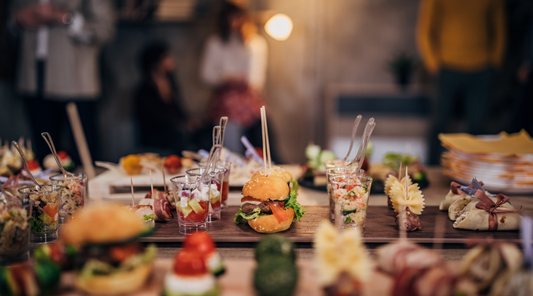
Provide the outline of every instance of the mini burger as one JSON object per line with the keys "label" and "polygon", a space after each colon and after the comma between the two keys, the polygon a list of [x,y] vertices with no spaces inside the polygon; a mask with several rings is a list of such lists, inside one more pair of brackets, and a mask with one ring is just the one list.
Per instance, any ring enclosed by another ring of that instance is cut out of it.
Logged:
{"label": "mini burger", "polygon": [[85,208],[71,221],[62,228],[60,237],[66,244],[78,246],[79,250],[74,260],[75,282],[76,288],[86,293],[96,295],[108,295],[129,294],[142,288],[152,271],[153,262],[157,254],[154,245],[145,247],[135,239],[151,230],[136,214],[119,205],[100,204]]}
{"label": "mini burger", "polygon": [[286,170],[280,167],[276,166],[269,168],[265,168],[257,170],[252,177],[252,178],[258,176],[263,176],[278,177],[285,181],[283,182],[290,183],[292,180],[292,175]]}
{"label": "mini burger", "polygon": [[297,196],[298,186],[297,181],[293,180],[291,189],[285,180],[273,175],[266,176],[259,173],[244,185],[242,193],[241,207],[234,220],[238,224],[244,220],[256,231],[262,233],[274,233],[287,230],[295,219],[300,220],[303,215],[307,212],[301,208],[300,204],[296,200]]}

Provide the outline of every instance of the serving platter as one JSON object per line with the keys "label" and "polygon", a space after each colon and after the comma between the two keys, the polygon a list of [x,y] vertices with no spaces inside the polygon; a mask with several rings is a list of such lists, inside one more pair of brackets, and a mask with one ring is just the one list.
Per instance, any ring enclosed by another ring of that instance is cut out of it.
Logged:
{"label": "serving platter", "polygon": [[[427,206],[420,217],[423,230],[408,233],[407,237],[414,243],[431,243],[435,242],[450,243],[466,243],[470,240],[477,237],[484,238],[490,236],[497,240],[503,240],[518,243],[520,240],[518,231],[497,231],[493,232],[475,231],[454,229],[446,211],[439,211],[437,206]],[[256,232],[245,224],[235,224],[233,220],[235,213],[239,211],[239,206],[230,206],[222,210],[221,220],[213,222],[208,225],[208,231],[216,242],[224,243],[257,242],[265,235]],[[363,239],[365,243],[388,243],[398,238],[399,233],[392,210],[385,206],[369,206],[367,215],[366,227]],[[329,207],[325,206],[304,206],[308,213],[304,215],[300,222],[294,222],[289,229],[281,234],[298,243],[312,243],[314,235],[321,221],[328,219]],[[186,236],[179,233],[177,218],[173,218],[167,223],[156,223],[154,233],[140,240],[146,242],[182,242]],[[442,219],[444,227],[443,238],[436,240],[434,238],[436,219]]]}

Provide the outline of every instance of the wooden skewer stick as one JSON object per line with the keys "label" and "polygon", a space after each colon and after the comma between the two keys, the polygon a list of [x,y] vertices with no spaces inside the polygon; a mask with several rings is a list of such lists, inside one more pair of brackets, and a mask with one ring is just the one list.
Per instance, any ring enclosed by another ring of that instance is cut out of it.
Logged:
{"label": "wooden skewer stick", "polygon": [[130,177],[131,186],[132,202],[132,207],[136,206],[135,205],[134,192],[134,191],[132,178]]}
{"label": "wooden skewer stick", "polygon": [[154,194],[153,182],[152,177],[152,170],[150,170],[150,175],[151,187],[151,191],[152,199],[155,199]]}
{"label": "wooden skewer stick", "polygon": [[410,200],[409,191],[409,186],[408,181],[409,183],[408,176],[408,168],[406,165],[405,180],[405,181],[406,199],[405,197],[406,201]]}
{"label": "wooden skewer stick", "polygon": [[265,123],[265,127],[266,143],[267,153],[268,163],[268,167],[270,168],[272,167],[271,162],[271,158],[269,141],[268,126],[266,113],[266,109],[267,108],[263,107],[263,111]]}
{"label": "wooden skewer stick", "polygon": [[401,181],[402,167],[402,162],[400,162],[400,165],[398,173],[398,180]]}
{"label": "wooden skewer stick", "polygon": [[263,158],[264,168],[265,174],[267,170],[267,166],[266,147],[265,131],[264,124],[264,116],[263,111],[264,107],[265,106],[261,107],[261,113],[262,131],[263,149]]}
{"label": "wooden skewer stick", "polygon": [[166,194],[167,190],[166,179],[165,173],[165,169],[163,166],[162,172],[163,178],[164,191]]}

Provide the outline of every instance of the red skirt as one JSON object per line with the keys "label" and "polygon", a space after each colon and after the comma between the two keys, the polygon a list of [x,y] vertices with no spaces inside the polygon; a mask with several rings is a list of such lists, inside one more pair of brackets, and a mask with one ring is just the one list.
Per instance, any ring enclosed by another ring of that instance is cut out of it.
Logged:
{"label": "red skirt", "polygon": [[263,99],[245,83],[226,83],[216,89],[213,96],[209,109],[209,114],[213,121],[218,121],[223,116],[227,116],[229,121],[235,122],[241,125],[242,127],[247,128],[254,124],[256,121],[260,119],[260,109],[264,104]]}

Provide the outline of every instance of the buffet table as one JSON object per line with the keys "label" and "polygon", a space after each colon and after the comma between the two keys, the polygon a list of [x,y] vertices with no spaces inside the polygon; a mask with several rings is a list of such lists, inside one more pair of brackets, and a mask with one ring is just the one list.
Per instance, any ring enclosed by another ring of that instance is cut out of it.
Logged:
{"label": "buffet table", "polygon": [[[448,219],[446,213],[438,211],[439,202],[449,191],[450,179],[442,174],[442,167],[428,167],[427,172],[430,186],[422,190],[425,198],[426,208],[421,217],[424,229],[420,231],[409,233],[408,236],[412,241],[430,246],[435,242],[439,243],[439,250],[447,260],[458,260],[467,250],[465,244],[470,237],[486,237],[488,232],[478,232],[453,229],[452,224]],[[223,257],[235,259],[253,258],[253,248],[255,244],[263,235],[257,233],[245,224],[235,225],[232,220],[240,204],[241,193],[237,190],[231,190],[228,201],[229,207],[222,212],[222,220],[210,225],[210,233],[216,242]],[[308,214],[303,217],[301,222],[295,222],[291,228],[282,234],[290,238],[297,243],[299,258],[312,258],[313,254],[312,243],[314,233],[320,221],[327,218],[329,201],[327,193],[300,186],[298,201],[308,210]],[[370,194],[366,231],[364,239],[367,246],[371,251],[378,246],[395,240],[398,236],[398,231],[391,211],[386,207],[387,197],[383,194]],[[176,221],[172,220],[167,223],[156,223],[156,231],[142,241],[158,244],[160,258],[172,258],[181,246],[183,236],[179,234]],[[533,214],[533,205],[530,201],[533,196],[521,195],[511,196],[511,201],[516,208],[522,206],[522,214]],[[518,242],[519,236],[518,230],[509,232],[496,232],[488,234],[496,239]],[[437,216],[445,227],[442,240],[434,241],[434,228]],[[296,165],[287,165],[282,166],[298,177],[301,173],[300,167]]]}

